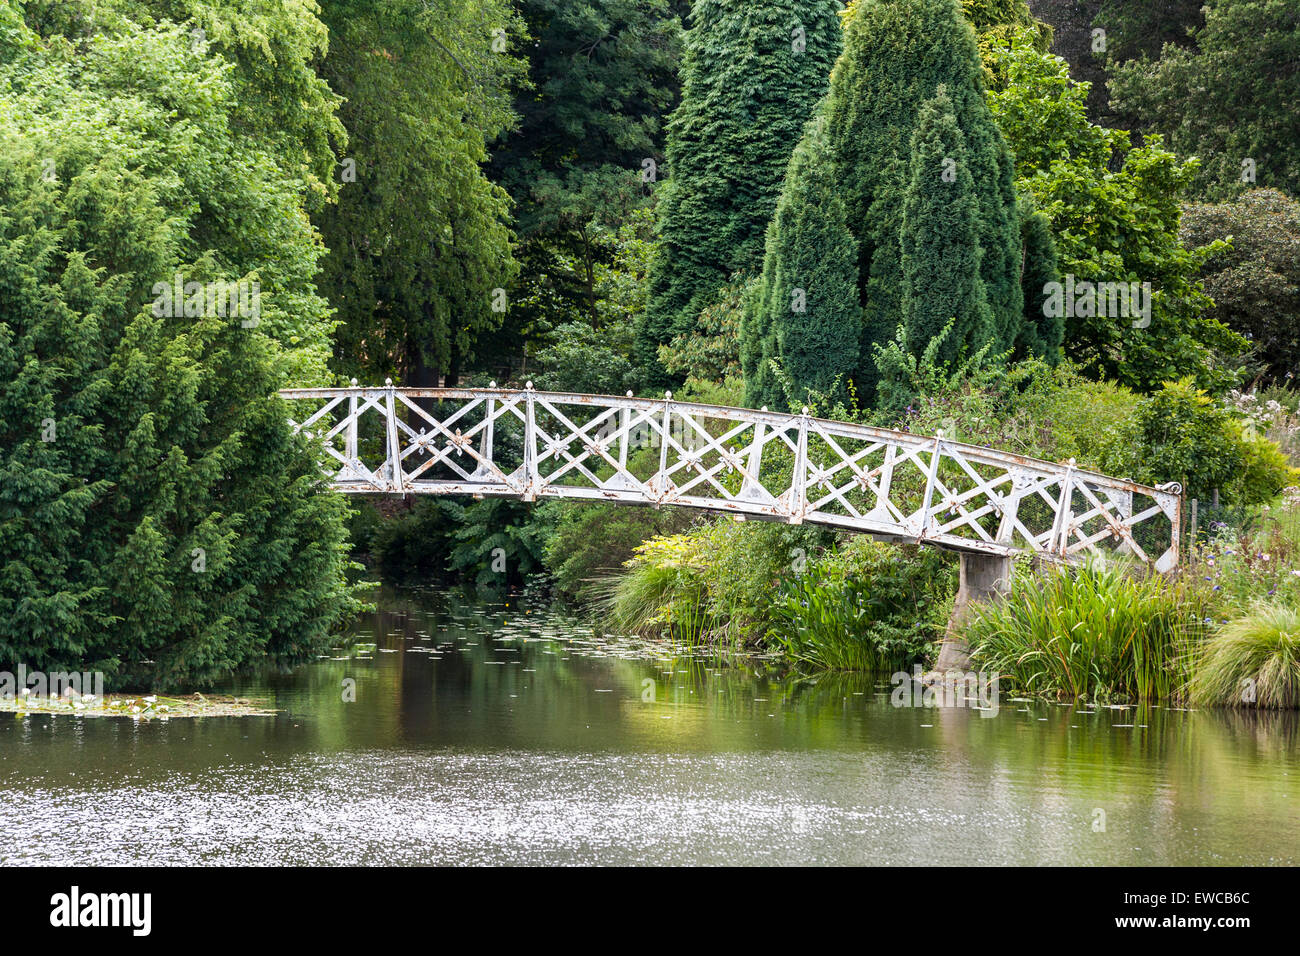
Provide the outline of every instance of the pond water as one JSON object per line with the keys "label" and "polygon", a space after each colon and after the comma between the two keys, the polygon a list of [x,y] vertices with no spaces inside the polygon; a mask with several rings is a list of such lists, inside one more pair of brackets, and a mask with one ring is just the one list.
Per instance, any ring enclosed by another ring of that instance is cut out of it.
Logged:
{"label": "pond water", "polygon": [[281,711],[277,716],[136,722],[127,719],[0,715],[0,862],[34,864],[1137,864],[1295,865],[1300,859],[1300,731],[1295,714],[1252,716],[1152,708],[1094,710],[1002,699],[996,717],[969,708],[893,707],[889,680],[862,676],[790,677],[767,662],[725,662],[649,642],[601,639],[590,623],[511,601],[487,603],[439,591],[385,588],[358,629],[375,650],[233,684],[225,692],[264,695]]}

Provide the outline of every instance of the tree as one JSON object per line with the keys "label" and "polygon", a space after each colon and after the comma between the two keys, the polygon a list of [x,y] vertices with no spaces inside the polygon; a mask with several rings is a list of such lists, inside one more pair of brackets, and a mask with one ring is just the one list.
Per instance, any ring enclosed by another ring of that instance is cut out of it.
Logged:
{"label": "tree", "polygon": [[[849,229],[827,146],[824,119],[814,119],[792,155],[774,218],[768,229],[762,279],[741,319],[741,358],[747,405],[777,408],[802,404],[811,390],[819,395],[840,397],[857,366],[861,311],[858,301],[857,243]],[[787,396],[786,381],[795,391]]]}
{"label": "tree", "polygon": [[1024,300],[1024,318],[1014,352],[1021,357],[1033,356],[1043,359],[1050,365],[1055,365],[1062,355],[1065,330],[1064,316],[1045,314],[1045,290],[1060,279],[1058,250],[1050,218],[1038,210],[1032,195],[1017,188],[1023,260],[1021,283]]}
{"label": "tree", "polygon": [[[658,369],[657,349],[677,335],[691,331],[700,312],[712,303],[736,273],[756,274],[763,262],[765,229],[774,212],[789,158],[816,103],[825,94],[827,74],[840,49],[841,28],[833,5],[817,0],[756,0],[741,4],[720,0],[696,0],[684,52],[682,100],[668,126],[666,151],[668,179],[658,190],[662,242],[651,267],[649,301],[637,338],[638,360],[644,367]],[[668,377],[659,369],[660,382]]]}
{"label": "tree", "polygon": [[337,345],[337,368],[344,373],[397,380],[415,386],[435,385],[440,374],[452,381],[474,355],[477,338],[501,324],[510,305],[507,290],[518,270],[511,253],[508,196],[485,177],[486,143],[511,122],[509,85],[521,75],[524,64],[502,47],[520,28],[505,0],[426,4],[421,0],[325,0],[322,10],[333,39],[321,72],[346,101],[341,114],[350,136],[350,154],[341,165],[338,203],[323,210],[316,219],[329,249],[320,284],[342,319]]}
{"label": "tree", "polygon": [[1202,10],[1208,0],[1102,0],[1095,21],[1096,27],[1105,31],[1106,54],[1113,59],[1121,61],[1143,56],[1158,56],[1165,45],[1170,44],[1185,48],[1195,48],[1194,32],[1204,23]]}
{"label": "tree", "polygon": [[642,182],[643,162],[663,163],[662,127],[678,96],[677,68],[681,53],[681,23],[667,0],[523,0],[518,7],[532,41],[528,49],[528,85],[513,100],[520,122],[493,150],[491,174],[515,199],[521,273],[512,292],[512,323],[497,347],[517,351],[523,339],[583,316],[589,328],[601,323],[600,274],[615,261],[620,226],[653,202],[648,185]]}
{"label": "tree", "polygon": [[[1131,145],[1129,132],[1094,126],[1087,118],[1088,86],[1071,80],[1065,60],[1039,51],[1022,38],[1000,54],[1010,82],[1006,89],[989,93],[990,105],[1016,156],[1017,185],[1049,220],[1065,287],[1080,290],[1082,308],[1061,309],[1062,288],[1051,297],[1043,286],[1024,285],[1026,306],[1065,320],[1065,353],[1092,375],[1117,380],[1138,391],[1153,391],[1166,381],[1193,374],[1199,387],[1220,391],[1234,381],[1244,341],[1212,316],[1198,277],[1203,260],[1217,249],[1187,249],[1179,242],[1180,201],[1195,173],[1195,164],[1181,162],[1155,138],[1139,148]],[[1128,309],[1099,308],[1095,293],[1101,282],[1130,291],[1136,286],[1148,309],[1135,306],[1131,295]]]}
{"label": "tree", "polygon": [[[224,58],[192,43],[185,27],[117,22],[101,32],[32,32],[5,8],[0,18],[0,276],[0,667],[103,670],[114,687],[207,683],[251,662],[296,663],[318,654],[358,606],[345,579],[344,503],[320,492],[320,464],[303,439],[292,435],[277,387],[327,382],[329,308],[311,286],[322,248],[305,215],[299,169],[286,170],[237,125],[236,87]],[[246,299],[218,299],[227,285],[260,283]]]}
{"label": "tree", "polygon": [[1279,189],[1293,195],[1300,193],[1300,114],[1294,106],[1300,99],[1300,7],[1292,0],[1217,0],[1205,7],[1205,26],[1194,33],[1196,50],[1166,45],[1158,61],[1145,58],[1116,66],[1111,72],[1111,94],[1117,108],[1135,114],[1146,128],[1164,135],[1175,153],[1202,160],[1195,185],[1210,198],[1227,198],[1255,185]]}
{"label": "tree", "polygon": [[957,125],[946,89],[941,84],[935,97],[922,105],[911,145],[911,179],[904,198],[901,234],[902,278],[901,314],[907,350],[918,354],[953,321],[937,360],[950,364],[959,359],[962,348],[978,349],[998,340],[980,269],[982,251],[978,239],[978,205],[963,136]]}
{"label": "tree", "polygon": [[[864,322],[856,386],[869,402],[876,386],[873,345],[893,341],[902,308],[904,264],[900,238],[909,171],[910,147],[922,104],[936,95],[938,87],[945,84],[955,125],[963,137],[977,205],[976,237],[981,250],[980,272],[996,335],[995,351],[1010,349],[1019,336],[1024,307],[1020,283],[1021,252],[1011,156],[984,99],[981,63],[973,29],[963,18],[956,0],[862,0],[847,19],[844,50],[832,73],[830,90],[824,105],[828,142],[847,213],[847,221],[856,238]],[[971,344],[955,339],[949,345],[959,350]]]}
{"label": "tree", "polygon": [[261,150],[274,157],[284,174],[302,182],[306,207],[314,212],[334,196],[336,184],[331,181],[338,155],[347,139],[337,114],[340,99],[313,68],[328,47],[328,32],[313,3],[255,3],[248,0],[80,0],[76,3],[24,3],[24,15],[47,36],[57,32],[67,35],[118,34],[138,26],[147,28],[172,23],[185,27],[183,42],[193,54],[213,57],[228,65],[227,80],[233,93],[228,104],[231,128],[257,142]]}
{"label": "tree", "polygon": [[1202,269],[1205,291],[1215,302],[1210,314],[1226,326],[1249,338],[1253,346],[1252,359],[1260,365],[1263,376],[1281,384],[1300,375],[1300,203],[1273,189],[1249,190],[1233,202],[1221,204],[1192,203],[1184,209],[1179,236],[1185,244],[1193,247],[1208,246],[1222,239],[1231,242],[1207,259]]}
{"label": "tree", "polygon": [[1023,33],[1033,37],[1039,49],[1045,51],[1050,48],[1053,37],[1052,27],[1035,18],[1026,0],[961,0],[962,12],[976,30],[986,84],[991,88],[1000,87],[1006,80],[994,71],[994,50],[1007,44],[1013,36]]}

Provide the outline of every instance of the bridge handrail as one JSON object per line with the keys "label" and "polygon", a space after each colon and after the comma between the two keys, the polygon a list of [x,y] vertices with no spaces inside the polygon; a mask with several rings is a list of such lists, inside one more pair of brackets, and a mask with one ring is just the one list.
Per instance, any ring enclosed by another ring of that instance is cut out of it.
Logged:
{"label": "bridge handrail", "polygon": [[914,445],[920,450],[928,450],[936,440],[993,464],[1003,464],[1036,469],[1050,475],[1065,467],[1073,467],[1075,476],[1101,486],[1153,495],[1157,493],[1182,495],[1181,485],[1176,482],[1151,486],[1075,466],[1070,462],[1057,462],[952,440],[939,433],[933,435],[895,430],[792,413],[680,401],[674,398],[649,398],[509,388],[448,388],[384,386],[353,386],[349,387],[283,388],[278,393],[282,399],[343,398],[369,395],[382,396],[391,391],[408,397],[445,400],[512,397],[530,392],[536,397],[578,404],[596,404],[589,400],[597,399],[602,407],[627,408],[644,412],[661,410],[666,404],[714,417],[745,421],[773,426],[787,426],[805,418],[842,437],[878,439]]}
{"label": "bridge handrail", "polygon": [[[343,466],[331,483],[337,490],[351,492],[511,495],[533,500],[542,495],[660,505],[673,504],[798,523],[805,520],[964,551],[1005,554],[1028,551],[1053,560],[1071,560],[1100,551],[1099,544],[1118,541],[1120,550],[1167,572],[1178,563],[1182,487],[1175,482],[1155,487],[1089,470],[946,438],[815,417],[805,408],[801,414],[678,401],[669,392],[662,398],[543,391],[532,388],[409,388],[386,385],[283,389],[278,394],[287,401],[313,400],[325,402],[294,429],[312,429],[336,408],[347,414],[323,432],[330,455]],[[357,421],[372,408],[386,419],[385,462],[371,471],[358,457]],[[508,474],[492,450],[495,423],[512,415],[524,426],[523,463]],[[635,476],[626,461],[634,426],[659,434],[659,468],[649,480]],[[762,469],[764,447],[774,443],[795,454],[787,487],[777,489]],[[1169,521],[1169,547],[1156,558],[1133,535],[1134,528],[1161,516]],[[440,420],[416,402],[420,399],[465,404]],[[669,434],[669,421],[694,428],[685,446]],[[599,413],[584,425],[561,407],[589,407]],[[744,478],[738,493],[718,482],[723,468]],[[459,478],[420,478],[436,465],[445,465]],[[712,419],[730,423],[724,435],[713,435],[701,423]],[[465,452],[477,466],[471,475],[451,460]],[[1032,510],[1026,516],[1022,502],[1045,501],[1050,514]],[[562,455],[566,462],[544,474],[543,461]],[[616,430],[605,436],[590,430],[601,421]],[[1135,512],[1134,496],[1150,498],[1151,506]],[[900,466],[919,484],[894,479]],[[332,447],[333,437],[345,436],[345,454]],[[605,480],[591,470],[610,466],[613,474]],[[483,419],[475,425],[469,412],[482,407]],[[818,439],[816,459],[809,456],[809,439]],[[883,453],[882,463],[869,465],[870,455]],[[1052,527],[1031,528],[1050,515]],[[875,495],[870,509],[859,499]],[[841,442],[867,445],[853,451]],[[1001,470],[990,478],[979,469]],[[748,431],[749,445],[737,444]]]}

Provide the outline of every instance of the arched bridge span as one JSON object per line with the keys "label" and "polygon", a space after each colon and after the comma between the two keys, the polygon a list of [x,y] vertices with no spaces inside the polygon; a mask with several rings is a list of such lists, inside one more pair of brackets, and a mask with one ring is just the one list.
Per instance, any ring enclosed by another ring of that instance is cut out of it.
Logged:
{"label": "arched bridge span", "polygon": [[806,522],[863,532],[893,541],[931,544],[963,553],[1003,558],[1026,553],[1072,564],[1093,555],[1122,556],[1167,573],[1178,562],[1181,490],[1177,484],[1150,487],[1077,468],[950,440],[942,434],[928,436],[777,412],[653,399],[515,389],[359,387],[286,389],[294,428],[320,440],[331,468],[330,487],[345,493],[504,496],[530,501],[552,497],[693,508],[795,524]]}

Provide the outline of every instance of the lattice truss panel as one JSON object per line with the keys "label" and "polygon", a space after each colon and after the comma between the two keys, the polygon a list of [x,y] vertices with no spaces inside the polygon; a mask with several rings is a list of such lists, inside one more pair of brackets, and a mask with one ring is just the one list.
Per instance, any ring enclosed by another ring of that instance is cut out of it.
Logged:
{"label": "lattice truss panel", "polygon": [[1167,572],[1177,564],[1181,488],[1175,484],[1153,488],[1062,465],[930,437],[796,415],[659,400],[508,389],[406,389],[384,388],[293,389],[280,392],[291,404],[294,428],[319,441],[330,468],[330,487],[343,492],[573,498],[701,508],[770,520],[822,523],[899,540],[922,541],[956,550],[1004,554],[1027,552],[1073,562],[1092,554],[1125,556]]}

